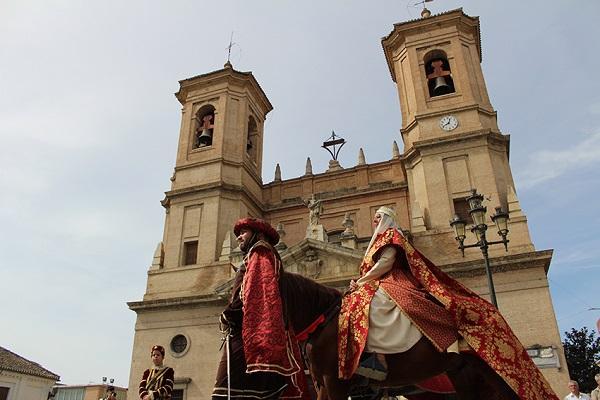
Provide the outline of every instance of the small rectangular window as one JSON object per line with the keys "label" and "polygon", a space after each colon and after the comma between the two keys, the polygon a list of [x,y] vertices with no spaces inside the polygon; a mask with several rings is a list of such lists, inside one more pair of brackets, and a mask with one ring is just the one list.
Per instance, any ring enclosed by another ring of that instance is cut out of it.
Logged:
{"label": "small rectangular window", "polygon": [[184,390],[182,389],[175,389],[172,391],[171,400],[183,400],[184,396]]}
{"label": "small rectangular window", "polygon": [[472,219],[469,213],[469,207],[468,203],[465,198],[456,198],[458,199],[453,199],[454,211],[454,213],[458,215],[458,216],[469,224],[472,223]]}
{"label": "small rectangular window", "polygon": [[189,241],[184,243],[184,250],[183,265],[192,265],[197,263],[198,241]]}

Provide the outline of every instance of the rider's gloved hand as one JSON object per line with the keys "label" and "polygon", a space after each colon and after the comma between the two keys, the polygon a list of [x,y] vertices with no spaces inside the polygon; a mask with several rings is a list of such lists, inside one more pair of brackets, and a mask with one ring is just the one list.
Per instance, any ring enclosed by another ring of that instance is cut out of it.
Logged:
{"label": "rider's gloved hand", "polygon": [[221,313],[219,317],[219,321],[220,329],[222,332],[226,332],[226,331],[230,330],[230,324],[226,317],[224,313]]}
{"label": "rider's gloved hand", "polygon": [[222,332],[230,332],[234,330],[236,326],[234,322],[227,319],[227,316],[225,312],[224,312],[220,314],[219,319],[220,328]]}

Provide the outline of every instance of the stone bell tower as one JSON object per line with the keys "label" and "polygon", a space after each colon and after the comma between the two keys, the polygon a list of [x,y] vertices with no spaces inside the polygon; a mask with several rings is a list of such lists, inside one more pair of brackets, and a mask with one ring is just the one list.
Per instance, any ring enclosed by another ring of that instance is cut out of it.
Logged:
{"label": "stone bell tower", "polygon": [[[487,209],[488,240],[499,240],[490,217],[495,207],[500,207],[509,214],[508,252],[501,246],[490,246],[490,263],[500,310],[555,390],[562,391],[568,377],[565,361],[546,276],[552,257],[552,250],[536,250],[530,238],[526,217],[520,207],[509,164],[509,136],[499,131],[495,111],[490,102],[481,66],[482,57],[479,18],[466,15],[460,8],[433,16],[425,8],[420,19],[395,24],[391,33],[381,40],[392,79],[397,86],[402,115],[401,137],[404,143],[403,159],[408,183],[411,235],[416,246],[435,263],[485,298],[490,297],[490,286],[486,281],[482,253],[478,247],[467,249],[463,258],[448,222],[456,214],[470,222],[466,199],[474,188],[485,196]],[[466,244],[478,243],[474,233],[467,231]]]}
{"label": "stone bell tower", "polygon": [[[179,295],[198,294],[198,289],[206,290],[211,288],[210,282],[224,278],[215,264],[220,258],[224,242],[228,242],[232,224],[239,218],[246,215],[261,216],[262,191],[262,150],[264,121],[272,106],[256,80],[250,72],[237,72],[228,62],[223,69],[180,81],[180,88],[176,95],[183,107],[176,162],[171,186],[162,203],[166,210],[166,215],[162,249],[155,257],[154,269],[165,272],[193,268],[202,269],[193,273],[194,277],[171,288],[159,282],[154,286],[150,279],[146,298],[161,297],[161,292],[175,292]],[[200,286],[195,285],[198,273],[207,275]],[[164,283],[174,281],[169,278]]]}
{"label": "stone bell tower", "polygon": [[425,9],[421,19],[395,24],[392,32],[381,40],[392,79],[397,85],[402,114],[401,134],[405,149],[405,163],[411,200],[411,231],[416,232],[448,229],[448,221],[455,213],[465,217],[467,212],[465,199],[474,187],[489,199],[488,210],[497,207],[511,211],[512,251],[533,251],[524,215],[519,209],[508,159],[509,151],[509,136],[501,133],[497,125],[496,114],[490,102],[480,63],[482,59],[479,19],[465,14],[459,9],[432,16]]}
{"label": "stone bell tower", "polygon": [[[249,215],[262,217],[262,153],[264,120],[272,106],[251,72],[237,72],[228,61],[222,69],[180,81],[180,90],[175,94],[182,106],[181,123],[176,161],[170,189],[162,201],[166,213],[163,237],[156,250],[152,264],[148,271],[146,291],[142,301],[129,302],[127,306],[137,314],[130,377],[130,387],[135,389],[149,361],[148,354],[151,345],[158,343],[166,348],[166,362],[176,370],[174,398],[200,399],[206,397],[214,383],[213,365],[217,365],[220,346],[217,321],[227,297],[216,290],[233,276],[229,254],[235,245],[230,229],[238,218]],[[136,390],[131,390],[128,399],[137,398]],[[210,374],[203,369],[204,364],[210,365]]]}

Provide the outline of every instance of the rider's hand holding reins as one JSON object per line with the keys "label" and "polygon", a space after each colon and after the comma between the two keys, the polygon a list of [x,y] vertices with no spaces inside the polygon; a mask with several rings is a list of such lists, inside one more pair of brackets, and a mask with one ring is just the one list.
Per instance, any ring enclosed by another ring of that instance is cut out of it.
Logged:
{"label": "rider's hand holding reins", "polygon": [[357,289],[358,289],[359,286],[354,279],[349,282],[349,286],[348,289],[344,292],[344,296],[345,295],[354,291]]}

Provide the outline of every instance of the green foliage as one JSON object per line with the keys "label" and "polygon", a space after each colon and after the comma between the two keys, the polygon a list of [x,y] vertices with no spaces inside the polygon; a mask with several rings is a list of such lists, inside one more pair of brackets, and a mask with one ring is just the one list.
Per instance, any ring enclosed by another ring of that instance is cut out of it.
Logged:
{"label": "green foliage", "polygon": [[586,393],[590,393],[597,385],[594,379],[594,375],[600,372],[600,367],[596,364],[600,359],[600,337],[596,337],[594,330],[590,332],[586,326],[578,330],[572,328],[570,332],[565,332],[565,339],[563,342],[564,350],[571,379],[579,382],[580,391]]}

